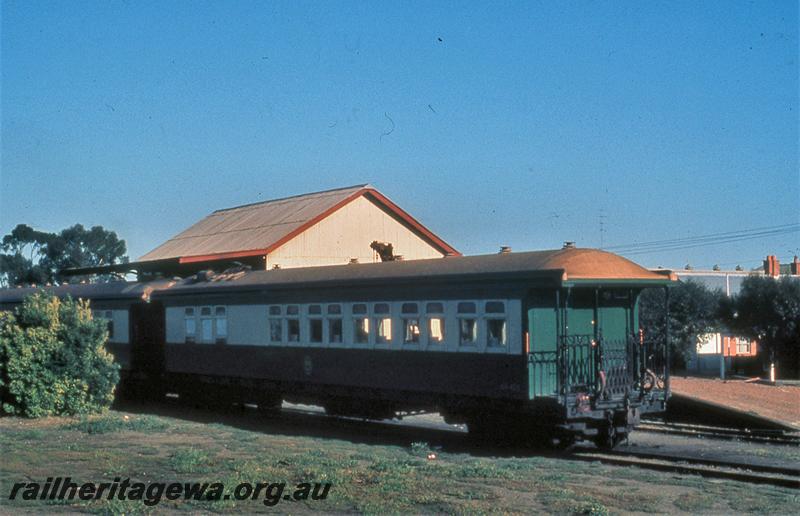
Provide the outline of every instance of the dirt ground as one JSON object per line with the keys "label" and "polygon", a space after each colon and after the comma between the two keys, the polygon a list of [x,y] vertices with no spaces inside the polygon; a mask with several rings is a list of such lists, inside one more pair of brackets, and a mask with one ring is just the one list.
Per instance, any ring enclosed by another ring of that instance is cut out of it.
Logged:
{"label": "dirt ground", "polygon": [[672,377],[670,381],[673,392],[724,405],[748,412],[752,412],[768,418],[785,422],[800,428],[800,386],[775,386],[752,383],[747,383],[742,380],[731,380],[723,381],[716,379]]}

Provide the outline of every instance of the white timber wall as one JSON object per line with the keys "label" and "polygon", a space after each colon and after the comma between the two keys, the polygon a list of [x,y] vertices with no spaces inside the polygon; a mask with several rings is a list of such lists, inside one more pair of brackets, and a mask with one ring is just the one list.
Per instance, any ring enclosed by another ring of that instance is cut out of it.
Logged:
{"label": "white timber wall", "polygon": [[370,263],[380,260],[370,246],[373,241],[390,242],[393,246],[394,254],[401,255],[407,260],[442,257],[444,255],[370,201],[362,196],[349,203],[300,234],[267,256],[267,270],[277,265],[283,268],[346,264],[353,258],[357,258],[360,263]]}

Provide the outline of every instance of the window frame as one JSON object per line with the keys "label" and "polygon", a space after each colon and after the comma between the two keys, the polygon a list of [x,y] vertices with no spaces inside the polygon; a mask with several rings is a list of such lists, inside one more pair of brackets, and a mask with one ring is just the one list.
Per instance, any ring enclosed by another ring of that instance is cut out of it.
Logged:
{"label": "window frame", "polygon": [[[199,306],[199,315],[198,313],[199,322],[200,338],[195,342],[198,344],[212,345],[215,343],[214,326],[214,317],[213,310],[211,305]],[[203,324],[205,320],[209,323],[210,333],[208,340],[205,339]],[[208,314],[203,314],[204,309],[208,309]]]}
{"label": "window frame", "polygon": [[[398,328],[400,333],[398,341],[403,348],[408,349],[420,349],[424,341],[424,337],[422,328],[423,320],[419,305],[425,301],[412,300],[414,301],[405,301],[398,303],[399,307],[398,314],[399,323]],[[416,321],[417,331],[417,338],[416,342],[406,340],[408,321]],[[406,305],[415,305],[415,312],[405,312]]]}
{"label": "window frame", "polygon": [[[267,306],[267,346],[285,346],[288,340],[287,335],[287,326],[284,322],[284,305],[272,304]],[[278,341],[272,341],[272,322],[277,321],[280,325],[280,337]],[[278,313],[276,314],[271,313],[273,308],[278,308]]]}
{"label": "window frame", "polygon": [[[457,335],[456,336],[455,343],[459,351],[472,351],[479,350],[481,341],[480,330],[480,302],[476,300],[459,299],[454,302]],[[462,342],[462,331],[461,326],[463,320],[474,320],[473,334],[474,336],[472,342]],[[474,312],[460,312],[460,305],[463,303],[471,303],[474,307]]]}
{"label": "window frame", "polygon": [[[496,351],[502,350],[504,351],[509,349],[510,340],[509,337],[509,318],[508,303],[503,300],[484,300],[482,304],[484,313],[483,317],[485,329],[484,343],[487,350]],[[490,321],[503,321],[503,342],[499,345],[490,345]],[[502,304],[503,312],[488,311],[488,305],[492,303],[498,303]]]}
{"label": "window frame", "polygon": [[[423,302],[425,310],[422,316],[422,325],[423,339],[426,349],[438,351],[448,351],[448,337],[449,333],[448,326],[448,303],[444,301],[439,301],[427,300]],[[441,325],[442,339],[439,341],[434,341],[432,337],[431,322],[435,319],[441,320]],[[435,305],[437,304],[441,306],[441,311],[429,311],[429,305]]]}
{"label": "window frame", "polygon": [[[198,326],[198,312],[197,307],[183,307],[183,327],[184,343],[189,344],[197,344]],[[188,321],[192,321],[193,330],[190,336],[187,326]],[[187,313],[191,310],[191,314]]]}
{"label": "window frame", "polygon": [[[320,347],[324,345],[326,341],[325,322],[323,307],[323,304],[317,303],[306,304],[303,311],[305,315],[305,324],[302,325],[306,327],[307,333],[305,340],[302,336],[302,328],[301,331],[301,340],[309,346],[314,347]],[[317,322],[319,323],[319,340],[312,340],[312,324]],[[318,307],[319,311],[318,313],[311,313],[313,307]]]}
{"label": "window frame", "polygon": [[[303,345],[303,336],[302,327],[303,311],[301,305],[297,304],[287,304],[283,306],[284,318],[286,322],[286,328],[285,332],[286,338],[286,346],[293,347],[299,347]],[[290,330],[293,321],[297,326],[297,340],[291,340],[290,335]],[[293,307],[297,308],[297,314],[289,314],[289,307]]]}
{"label": "window frame", "polygon": [[[223,345],[227,344],[229,335],[228,326],[228,309],[227,305],[214,305],[212,313],[213,321],[213,328],[212,328],[214,344]],[[220,329],[219,321],[224,320],[224,325],[225,331],[223,336],[220,335]],[[223,312],[222,316],[219,315],[220,308]]]}
{"label": "window frame", "polygon": [[[390,349],[395,341],[394,336],[393,303],[384,301],[370,303],[371,313],[371,323],[374,327],[372,334],[372,340],[374,349]],[[388,339],[384,341],[379,340],[379,332],[385,321],[389,321],[388,335]],[[389,313],[379,312],[376,309],[378,305],[386,305]]]}
{"label": "window frame", "polygon": [[[351,322],[350,327],[352,334],[350,340],[350,344],[356,348],[372,348],[375,342],[374,333],[372,326],[372,316],[369,302],[355,302],[353,303],[348,303],[349,313]],[[357,337],[358,333],[356,325],[357,320],[361,321],[366,320],[367,324],[367,329],[366,342],[357,342]],[[364,306],[364,312],[355,313],[355,306]]]}
{"label": "window frame", "polygon": [[752,341],[743,337],[736,337],[737,341],[736,348],[736,354],[745,354],[750,355],[751,351]]}
{"label": "window frame", "polygon": [[[344,324],[345,316],[345,310],[342,303],[327,303],[323,305],[324,307],[324,315],[323,334],[324,342],[329,346],[341,347],[345,345]],[[339,341],[337,342],[332,339],[333,322],[337,320],[339,327]],[[338,307],[338,313],[332,312],[332,307]]]}
{"label": "window frame", "polygon": [[[519,304],[515,303],[514,299],[495,299],[483,299],[484,315],[483,313],[485,335],[482,337],[485,347],[484,352],[488,353],[503,354],[514,354],[523,352],[523,345],[521,341],[521,335],[516,327],[521,324],[517,312],[520,308]],[[489,346],[489,320],[504,320],[504,324],[505,344],[498,346]],[[486,304],[494,302],[502,303],[503,307],[503,313],[486,311]]]}

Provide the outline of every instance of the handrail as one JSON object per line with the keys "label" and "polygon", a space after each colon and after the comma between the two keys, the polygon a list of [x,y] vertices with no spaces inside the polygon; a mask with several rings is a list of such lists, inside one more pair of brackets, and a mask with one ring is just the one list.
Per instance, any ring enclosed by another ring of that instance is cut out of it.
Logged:
{"label": "handrail", "polygon": [[617,339],[609,339],[601,336],[596,338],[592,335],[568,335],[559,338],[556,356],[558,377],[559,393],[563,396],[579,392],[595,393],[599,399],[640,398],[651,391],[667,389],[665,344],[662,339],[643,338],[639,335],[631,335]]}

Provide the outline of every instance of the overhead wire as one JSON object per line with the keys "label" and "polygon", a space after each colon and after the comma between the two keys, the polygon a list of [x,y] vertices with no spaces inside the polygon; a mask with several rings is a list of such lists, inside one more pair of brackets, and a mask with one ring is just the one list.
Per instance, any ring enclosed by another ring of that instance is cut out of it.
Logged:
{"label": "overhead wire", "polygon": [[719,233],[693,237],[678,238],[605,247],[605,249],[629,255],[634,255],[665,251],[679,250],[712,245],[724,244],[783,235],[800,232],[800,223],[782,225]]}

